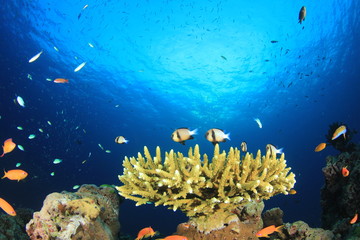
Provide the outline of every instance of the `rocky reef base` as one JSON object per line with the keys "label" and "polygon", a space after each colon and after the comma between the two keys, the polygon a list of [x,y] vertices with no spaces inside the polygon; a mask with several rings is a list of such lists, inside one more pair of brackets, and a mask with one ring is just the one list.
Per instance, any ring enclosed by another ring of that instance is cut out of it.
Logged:
{"label": "rocky reef base", "polygon": [[64,191],[60,193],[53,193],[48,195],[45,200],[41,211],[33,213],[33,218],[26,226],[26,231],[32,240],[70,239],[92,240],[98,239],[105,240],[113,240],[118,239],[118,234],[120,229],[120,225],[118,218],[120,199],[115,189],[110,187],[100,188],[94,185],[84,185],[75,193]]}

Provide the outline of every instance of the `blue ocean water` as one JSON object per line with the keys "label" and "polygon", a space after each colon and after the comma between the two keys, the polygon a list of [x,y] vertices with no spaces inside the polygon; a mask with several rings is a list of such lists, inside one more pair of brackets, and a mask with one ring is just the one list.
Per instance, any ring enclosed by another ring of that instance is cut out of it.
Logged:
{"label": "blue ocean water", "polygon": [[[122,173],[122,161],[125,156],[134,156],[146,146],[154,153],[157,145],[164,151],[172,149],[186,153],[189,146],[200,145],[201,152],[212,155],[213,147],[203,136],[209,128],[219,128],[231,133],[231,140],[221,144],[221,149],[227,150],[232,146],[238,147],[242,141],[246,141],[250,152],[265,151],[266,144],[271,143],[279,147],[284,147],[287,163],[296,174],[296,195],[277,196],[265,202],[266,208],[279,207],[285,211],[284,221],[304,220],[313,227],[321,226],[320,189],[324,182],[322,171],[326,156],[339,153],[330,147],[316,154],[313,149],[324,140],[329,126],[332,122],[343,122],[353,129],[359,129],[360,75],[360,32],[360,3],[355,0],[288,1],[278,0],[238,1],[234,0],[222,1],[137,1],[41,1],[2,0],[0,10],[0,67],[1,71],[0,98],[0,143],[10,137],[26,151],[17,149],[0,159],[2,169],[14,169],[17,162],[30,174],[25,181],[16,182],[5,179],[0,181],[0,195],[16,208],[27,207],[39,210],[47,194],[64,190],[72,191],[74,185],[87,183],[120,185],[117,176]],[[122,232],[134,235],[142,227],[150,226],[164,234],[175,232],[177,224],[187,220],[183,213],[149,205],[136,207],[134,202],[126,200],[120,208]],[[198,128],[199,134],[184,146],[170,140],[171,133],[178,127]],[[297,23],[301,6],[307,7],[307,16],[302,24]],[[128,144],[118,145],[113,140],[121,134],[130,140]],[[69,84],[57,84],[45,79],[68,78]],[[25,101],[25,109],[13,102],[20,95]],[[43,54],[34,62],[28,63],[29,59],[43,50]],[[253,118],[261,119],[264,128],[259,128]],[[73,71],[82,62],[87,63],[79,72]],[[56,166],[51,162],[58,157],[64,161]],[[35,139],[28,139],[29,134],[36,134]],[[360,142],[357,134],[353,141]]]}

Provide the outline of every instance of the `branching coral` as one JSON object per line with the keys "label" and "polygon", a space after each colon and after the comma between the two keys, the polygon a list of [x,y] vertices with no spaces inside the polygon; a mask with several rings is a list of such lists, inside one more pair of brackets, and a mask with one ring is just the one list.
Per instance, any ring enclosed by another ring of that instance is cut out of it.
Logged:
{"label": "branching coral", "polygon": [[201,231],[209,232],[214,229],[222,228],[224,224],[236,220],[236,215],[231,213],[232,210],[253,201],[260,201],[281,193],[287,194],[295,183],[295,176],[286,165],[286,161],[283,155],[278,159],[269,152],[264,156],[258,151],[256,157],[248,153],[241,158],[238,148],[230,148],[228,154],[224,151],[220,152],[219,145],[215,145],[214,154],[211,162],[206,154],[201,157],[198,144],[193,149],[190,147],[187,158],[180,152],[176,153],[172,150],[165,153],[165,158],[162,162],[160,148],[156,147],[156,156],[152,158],[146,146],[144,149],[145,159],[139,152],[137,157],[125,158],[123,163],[124,173],[118,179],[124,184],[116,189],[126,198],[136,201],[136,205],[146,204],[148,202],[153,202],[155,206],[164,205],[174,210],[179,209],[185,213],[193,224]]}

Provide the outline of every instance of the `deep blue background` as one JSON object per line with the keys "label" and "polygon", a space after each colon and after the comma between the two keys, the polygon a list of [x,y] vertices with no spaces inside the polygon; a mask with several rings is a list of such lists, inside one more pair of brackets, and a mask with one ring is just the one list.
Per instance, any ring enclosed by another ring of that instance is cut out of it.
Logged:
{"label": "deep blue background", "polygon": [[[221,148],[226,150],[247,140],[249,152],[263,151],[268,142],[284,148],[288,164],[296,174],[296,195],[275,197],[265,202],[267,208],[279,206],[285,211],[284,221],[304,220],[313,227],[320,226],[320,189],[324,181],[321,169],[324,165],[326,156],[338,153],[330,147],[319,153],[313,152],[316,145],[324,140],[330,123],[340,121],[359,131],[360,73],[359,55],[360,4],[357,0],[283,1],[279,0],[239,1],[51,1],[1,1],[0,10],[0,143],[11,136],[15,142],[24,146],[25,153],[17,149],[0,160],[0,167],[9,171],[19,161],[30,176],[20,183],[5,179],[0,181],[0,196],[18,208],[29,207],[39,210],[46,195],[52,192],[72,189],[73,185],[86,183],[119,185],[117,175],[122,173],[122,160],[143,151],[143,146],[147,145],[152,153],[158,144],[163,151],[173,149],[187,153],[188,147],[199,143],[201,152],[212,155],[213,146],[202,137],[207,129],[215,127],[231,132],[231,141],[221,144]],[[150,226],[165,234],[174,232],[178,223],[186,221],[186,217],[181,213],[150,205],[135,207],[134,202],[125,201],[121,208],[122,231],[133,235],[142,227]],[[170,134],[178,127],[199,128],[199,135],[184,146],[171,141]],[[304,4],[307,8],[307,17],[303,24],[298,23],[298,12]],[[117,145],[113,140],[120,134],[131,141],[125,145]],[[19,95],[25,100],[26,108],[21,108],[12,101]],[[45,79],[68,78],[70,84],[56,84]],[[29,59],[41,50],[45,51],[36,62],[28,63]],[[78,73],[73,71],[83,60],[88,62]],[[253,117],[261,118],[263,128],[259,129]],[[62,158],[63,162],[57,165],[52,164],[53,158]],[[107,153],[98,147],[98,143],[113,152]],[[38,136],[32,140],[27,138],[32,132]],[[19,125],[23,127],[23,131],[16,130]]]}

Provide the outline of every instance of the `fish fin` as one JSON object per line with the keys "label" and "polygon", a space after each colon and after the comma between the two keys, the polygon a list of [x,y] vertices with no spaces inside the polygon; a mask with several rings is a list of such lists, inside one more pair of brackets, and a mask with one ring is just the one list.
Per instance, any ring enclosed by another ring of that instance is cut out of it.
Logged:
{"label": "fish fin", "polygon": [[126,138],[124,142],[126,145],[129,141],[130,140],[126,140]]}
{"label": "fish fin", "polygon": [[193,129],[195,130],[190,131],[190,135],[197,135],[198,131],[198,129]]}
{"label": "fish fin", "polygon": [[283,153],[283,149],[285,148],[279,148],[281,149],[276,149],[276,154],[282,154]]}
{"label": "fish fin", "polygon": [[230,133],[227,133],[225,136],[226,139],[231,140],[230,137]]}
{"label": "fish fin", "polygon": [[344,132],[343,135],[345,140],[346,140],[346,136]]}
{"label": "fish fin", "polygon": [[178,143],[181,143],[179,144],[185,145],[185,141],[182,141]]}
{"label": "fish fin", "polygon": [[282,229],[284,226],[285,225],[281,225],[277,227],[276,227],[275,231],[280,233]]}
{"label": "fish fin", "polygon": [[189,138],[190,141],[190,139],[194,139],[193,135],[192,137],[191,135]]}
{"label": "fish fin", "polygon": [[5,178],[6,177],[6,173],[7,173],[4,168],[4,175],[1,179]]}

